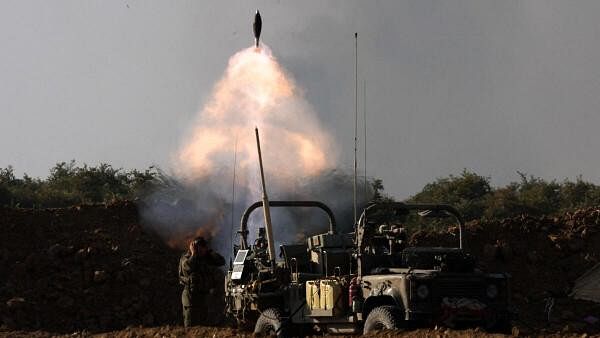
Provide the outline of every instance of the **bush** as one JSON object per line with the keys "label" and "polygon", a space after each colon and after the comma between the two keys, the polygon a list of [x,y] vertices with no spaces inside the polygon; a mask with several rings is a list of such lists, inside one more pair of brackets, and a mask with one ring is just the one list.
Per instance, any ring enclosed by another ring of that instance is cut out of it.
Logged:
{"label": "bush", "polygon": [[427,184],[422,190],[407,201],[414,203],[440,203],[449,204],[460,210],[465,219],[473,219],[482,217],[486,208],[486,199],[492,190],[488,178],[476,174],[465,170],[458,176],[451,175],[446,178],[438,178],[435,182]]}
{"label": "bush", "polygon": [[55,207],[63,207],[78,204],[85,204],[104,203],[117,200],[136,198],[157,175],[159,171],[153,167],[141,172],[137,170],[126,171],[114,168],[110,165],[102,163],[97,166],[89,166],[85,164],[81,166],[76,165],[75,161],[58,163],[50,170],[50,174],[46,179],[32,178],[25,174],[22,179],[15,177],[13,167],[8,167],[0,170],[0,206],[32,208]]}
{"label": "bush", "polygon": [[445,178],[439,178],[434,182],[426,185],[423,190],[407,200],[407,202],[420,203],[444,203],[452,205],[459,210],[467,221],[484,217],[489,218],[497,218],[510,217],[522,214],[528,214],[534,216],[551,215],[571,210],[600,204],[600,187],[592,183],[584,181],[579,176],[575,182],[566,180],[561,183],[554,181],[548,181],[518,172],[520,178],[520,182],[512,182],[503,187],[490,187],[490,179],[465,170],[458,176],[451,175]]}

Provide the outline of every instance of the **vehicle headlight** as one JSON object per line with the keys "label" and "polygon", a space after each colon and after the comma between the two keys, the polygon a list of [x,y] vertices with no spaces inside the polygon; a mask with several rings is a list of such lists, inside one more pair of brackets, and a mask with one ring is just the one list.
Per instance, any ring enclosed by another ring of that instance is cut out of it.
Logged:
{"label": "vehicle headlight", "polygon": [[488,298],[492,299],[497,297],[498,295],[498,287],[494,284],[489,284],[486,289],[486,294]]}
{"label": "vehicle headlight", "polygon": [[419,286],[418,286],[416,294],[417,293],[418,298],[424,299],[428,297],[429,293],[429,288],[427,287],[428,286],[423,284]]}

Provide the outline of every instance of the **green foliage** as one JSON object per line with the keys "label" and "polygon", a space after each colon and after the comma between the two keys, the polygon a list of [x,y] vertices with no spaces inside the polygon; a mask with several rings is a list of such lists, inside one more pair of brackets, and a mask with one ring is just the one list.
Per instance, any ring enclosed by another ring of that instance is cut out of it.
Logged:
{"label": "green foliage", "polygon": [[465,170],[458,176],[451,175],[445,178],[440,178],[424,187],[422,191],[410,198],[407,202],[424,203],[445,203],[455,206],[463,215],[466,220],[482,218],[499,218],[527,214],[535,216],[551,215],[568,210],[596,205],[600,205],[600,186],[584,181],[579,176],[575,182],[566,180],[561,183],[554,181],[548,181],[518,172],[520,178],[520,182],[513,182],[503,187],[491,187],[489,178]]}
{"label": "green foliage", "polygon": [[[465,170],[460,175],[444,177],[426,185],[422,190],[406,201],[416,203],[443,203],[452,205],[458,209],[466,220],[485,218],[509,217],[525,213],[536,216],[553,214],[577,208],[600,205],[600,186],[584,181],[580,176],[574,181],[564,180],[563,182],[549,181],[519,173],[520,181],[511,183],[503,187],[491,187],[490,178]],[[61,207],[87,203],[104,203],[124,199],[133,199],[143,196],[147,196],[159,186],[166,192],[173,191],[174,196],[180,188],[179,183],[157,168],[151,167],[144,171],[116,169],[110,165],[102,163],[97,166],[77,165],[75,161],[58,163],[51,169],[48,177],[44,179],[30,177],[26,174],[21,178],[17,178],[12,167],[0,168],[0,206],[32,208]],[[393,198],[384,193],[384,186],[381,179],[373,179],[374,202],[393,201]]]}
{"label": "green foliage", "polygon": [[23,207],[27,208],[62,207],[78,204],[91,203],[103,203],[123,199],[133,199],[139,196],[151,183],[158,174],[157,168],[151,167],[143,172],[136,170],[125,171],[114,168],[110,165],[102,163],[97,166],[78,166],[75,161],[58,163],[50,170],[50,174],[46,179],[32,178],[25,174],[22,178],[17,178],[12,167],[0,169],[0,206]]}
{"label": "green foliage", "polygon": [[519,184],[513,182],[505,187],[501,187],[496,189],[490,194],[486,196],[486,204],[483,213],[484,216],[488,218],[499,218],[508,217],[517,214],[521,214],[527,212],[523,206],[519,196]]}
{"label": "green foliage", "polygon": [[384,202],[388,202],[393,201],[393,198],[384,193],[384,189],[383,182],[381,179],[374,179],[371,184],[373,189],[374,193],[373,192],[372,202],[378,202],[376,203]]}
{"label": "green foliage", "polygon": [[561,196],[560,205],[561,209],[572,209],[578,207],[583,207],[596,206],[600,204],[600,187],[594,184],[582,180],[580,175],[575,182],[564,181],[561,186]]}
{"label": "green foliage", "polygon": [[466,219],[482,218],[485,208],[486,198],[492,190],[488,178],[464,170],[459,176],[450,175],[448,178],[438,178],[435,182],[427,184],[422,191],[411,198],[409,202],[420,203],[442,203],[449,204],[459,209]]}

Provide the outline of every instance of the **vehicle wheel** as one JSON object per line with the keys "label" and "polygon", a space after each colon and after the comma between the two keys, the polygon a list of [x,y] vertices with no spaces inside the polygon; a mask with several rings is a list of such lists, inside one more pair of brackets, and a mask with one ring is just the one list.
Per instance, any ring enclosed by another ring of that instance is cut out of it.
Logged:
{"label": "vehicle wheel", "polygon": [[278,309],[274,308],[269,308],[262,312],[255,325],[254,334],[264,336],[268,336],[285,337],[283,330],[283,323],[281,317],[281,313]]}
{"label": "vehicle wheel", "polygon": [[396,330],[401,328],[402,319],[400,307],[387,305],[385,306],[380,306],[372,310],[369,314],[365,322],[364,327],[363,333],[365,334],[381,330]]}

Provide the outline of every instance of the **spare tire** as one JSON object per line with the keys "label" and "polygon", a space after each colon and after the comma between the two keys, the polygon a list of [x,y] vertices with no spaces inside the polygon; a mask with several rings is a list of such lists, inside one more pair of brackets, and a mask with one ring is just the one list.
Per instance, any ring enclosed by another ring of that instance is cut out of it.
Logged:
{"label": "spare tire", "polygon": [[385,305],[377,307],[370,312],[365,322],[364,327],[363,333],[365,334],[381,330],[396,330],[402,327],[401,323],[403,321],[400,308],[396,306]]}
{"label": "spare tire", "polygon": [[275,308],[269,308],[262,312],[255,325],[254,334],[262,336],[268,336],[285,337],[283,330],[283,323],[281,317],[281,313],[279,309]]}

